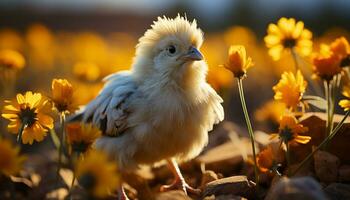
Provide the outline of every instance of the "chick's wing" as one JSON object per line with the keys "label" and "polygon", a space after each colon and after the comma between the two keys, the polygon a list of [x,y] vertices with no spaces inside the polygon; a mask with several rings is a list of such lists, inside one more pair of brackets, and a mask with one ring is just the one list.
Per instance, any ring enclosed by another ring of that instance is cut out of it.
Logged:
{"label": "chick's wing", "polygon": [[130,103],[130,100],[137,90],[137,86],[134,81],[129,71],[124,71],[117,73],[113,74],[105,78],[106,83],[98,96],[86,106],[83,112],[83,122],[91,122],[99,127],[105,135],[112,136],[116,136],[120,135],[129,127],[127,122],[127,118],[130,111],[129,107]]}

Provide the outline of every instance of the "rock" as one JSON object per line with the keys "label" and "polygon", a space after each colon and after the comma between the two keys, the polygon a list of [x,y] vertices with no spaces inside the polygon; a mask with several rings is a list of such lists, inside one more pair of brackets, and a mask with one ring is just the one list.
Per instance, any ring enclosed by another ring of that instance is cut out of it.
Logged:
{"label": "rock", "polygon": [[232,122],[226,121],[224,121],[218,125],[209,135],[209,141],[208,145],[204,148],[204,152],[215,147],[230,141],[230,133],[234,132],[234,133],[242,131],[242,128],[238,126]]}
{"label": "rock", "polygon": [[314,163],[315,171],[317,176],[320,180],[321,182],[328,183],[334,182],[337,180],[338,176],[338,168],[340,163],[339,159],[335,156],[327,152],[323,151],[317,151],[314,156]]}
{"label": "rock", "polygon": [[246,200],[246,198],[240,197],[241,196],[229,195],[222,195],[218,196],[212,195],[213,196],[206,197],[202,200]]}
{"label": "rock", "polygon": [[288,200],[296,200],[294,199],[303,200],[310,200],[308,199],[317,200],[325,200],[327,199],[323,192],[321,187],[320,184],[310,177],[292,178],[293,179],[285,178],[286,177],[282,178],[275,184],[270,189],[265,199],[266,200],[281,200],[279,199]]}
{"label": "rock", "polygon": [[225,175],[230,175],[241,168],[243,164],[244,159],[247,155],[251,155],[251,150],[250,143],[249,139],[245,138],[240,139],[238,138],[233,141],[227,142],[211,149],[206,152],[202,155],[196,158],[196,162],[200,165],[201,164],[205,164],[205,169],[212,170],[216,172],[221,173]]}
{"label": "rock", "polygon": [[[326,128],[326,116],[324,113],[314,112],[306,113],[305,112],[304,116],[299,119],[304,126],[308,127],[309,131],[303,135],[311,136],[312,137],[311,141],[307,144],[303,145],[299,145],[291,148],[292,155],[290,157],[294,158],[291,162],[298,163],[308,155],[312,151],[312,146],[316,146],[320,144],[326,136],[325,132]],[[328,151],[333,154],[339,158],[342,164],[350,164],[350,154],[348,153],[350,136],[350,118],[348,117],[343,126],[339,131],[337,135],[332,139],[327,148],[327,152]],[[337,115],[337,113],[334,117],[334,127],[340,122],[344,115]]]}
{"label": "rock", "polygon": [[204,171],[202,175],[201,184],[201,188],[202,188],[208,183],[214,181],[218,179],[218,175],[213,171],[209,170],[205,171]]}
{"label": "rock", "polygon": [[46,199],[65,199],[65,198],[68,194],[68,190],[65,188],[58,188],[60,189],[56,189],[46,194]]}
{"label": "rock", "polygon": [[159,194],[155,197],[155,200],[192,200],[192,198],[188,197],[183,191],[179,190],[172,190],[174,191],[163,192]]}
{"label": "rock", "polygon": [[338,180],[341,181],[345,181],[349,182],[350,180],[350,165],[341,165],[338,170]]}
{"label": "rock", "polygon": [[233,177],[229,177],[213,181],[207,184],[202,194],[203,197],[214,195],[217,197],[217,196],[226,195],[232,195],[244,197],[250,199],[254,198],[255,191],[255,184],[248,180],[246,176],[231,176]]}
{"label": "rock", "polygon": [[337,183],[333,183],[329,185],[324,189],[324,190],[326,194],[330,200],[343,200],[350,199],[350,185],[348,184]]}

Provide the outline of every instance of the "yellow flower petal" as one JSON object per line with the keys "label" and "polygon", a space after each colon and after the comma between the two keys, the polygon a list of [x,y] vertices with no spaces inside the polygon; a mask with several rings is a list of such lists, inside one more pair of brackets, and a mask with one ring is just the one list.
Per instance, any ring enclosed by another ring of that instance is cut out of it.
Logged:
{"label": "yellow flower petal", "polygon": [[22,135],[22,142],[25,144],[31,144],[35,141],[41,142],[46,135],[46,129],[53,129],[53,119],[47,114],[51,111],[48,107],[47,101],[43,101],[43,96],[39,93],[33,93],[29,91],[24,94],[25,95],[19,94],[16,95],[16,100],[12,101],[5,101],[6,105],[5,105],[3,110],[2,117],[9,120],[8,129],[10,133],[18,134],[19,128],[25,125]]}
{"label": "yellow flower petal", "polygon": [[37,114],[38,121],[40,124],[49,129],[53,129],[53,122],[54,122],[53,120],[50,116],[40,113]]}
{"label": "yellow flower petal", "polygon": [[283,17],[278,20],[277,24],[269,24],[267,31],[268,35],[264,39],[266,45],[269,49],[269,55],[275,60],[279,60],[281,57],[284,49],[288,48],[289,49],[293,49],[302,56],[308,56],[312,51],[312,33],[308,30],[304,28],[304,23],[301,21],[296,22],[295,18],[288,18]]}

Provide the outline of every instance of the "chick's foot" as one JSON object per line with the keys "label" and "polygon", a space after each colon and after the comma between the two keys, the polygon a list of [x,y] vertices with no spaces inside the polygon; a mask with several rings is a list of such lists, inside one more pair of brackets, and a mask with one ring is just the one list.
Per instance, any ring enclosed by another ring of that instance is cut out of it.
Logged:
{"label": "chick's foot", "polygon": [[189,192],[190,194],[200,195],[201,191],[202,190],[193,188],[187,184],[181,173],[179,168],[178,165],[175,160],[171,159],[173,160],[168,160],[168,165],[170,170],[171,170],[175,177],[175,179],[172,184],[168,185],[165,185],[161,186],[160,191],[162,192],[171,190],[176,189],[181,189],[187,196]]}

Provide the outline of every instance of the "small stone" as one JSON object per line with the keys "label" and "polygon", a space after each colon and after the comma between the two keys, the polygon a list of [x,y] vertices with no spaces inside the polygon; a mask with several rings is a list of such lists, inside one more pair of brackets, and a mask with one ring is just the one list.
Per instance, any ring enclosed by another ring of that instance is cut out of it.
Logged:
{"label": "small stone", "polygon": [[230,136],[229,136],[231,132],[237,132],[241,131],[241,130],[240,126],[237,125],[232,122],[228,121],[224,121],[218,125],[209,135],[209,142],[207,146],[203,149],[204,152],[215,147],[230,141]]}
{"label": "small stone", "polygon": [[232,174],[235,170],[238,171],[242,167],[244,159],[247,155],[251,155],[251,151],[250,142],[248,138],[242,138],[235,141],[230,141],[215,147],[207,151],[202,155],[196,158],[196,162],[199,164],[205,164],[205,169],[212,170],[224,174]]}
{"label": "small stone", "polygon": [[229,195],[220,195],[218,196],[213,195],[206,197],[202,200],[246,200],[246,198],[240,197],[241,196]]}
{"label": "small stone", "polygon": [[188,197],[183,191],[179,190],[172,190],[174,191],[163,192],[159,194],[155,197],[155,200],[192,200],[192,198]]}
{"label": "small stone", "polygon": [[319,183],[314,180],[313,178],[309,177],[293,178],[291,179],[283,177],[275,184],[271,187],[265,199],[266,200],[281,200],[279,199],[288,200],[292,200],[299,199],[306,200],[310,199],[317,200],[325,200],[327,199],[323,192],[321,187]]}
{"label": "small stone", "polygon": [[226,195],[230,195],[241,196],[249,199],[254,198],[254,196],[255,184],[248,180],[246,176],[231,176],[233,177],[229,177],[213,181],[207,184],[204,190],[202,195],[203,197],[207,196],[216,195],[214,196]]}
{"label": "small stone", "polygon": [[218,179],[218,175],[213,171],[209,170],[205,171],[204,171],[202,175],[201,184],[201,188],[202,188],[208,183],[214,181]]}
{"label": "small stone", "polygon": [[339,158],[330,153],[323,151],[317,151],[314,156],[314,165],[316,174],[320,181],[326,183],[336,182],[338,177],[338,168],[340,164]]}
{"label": "small stone", "polygon": [[349,182],[350,180],[350,165],[341,165],[338,170],[339,176],[338,174],[339,178],[338,176],[339,181],[344,181]]}
{"label": "small stone", "polygon": [[349,184],[335,183],[331,183],[333,184],[328,185],[324,190],[326,194],[330,200],[341,200],[350,199],[350,186]]}

